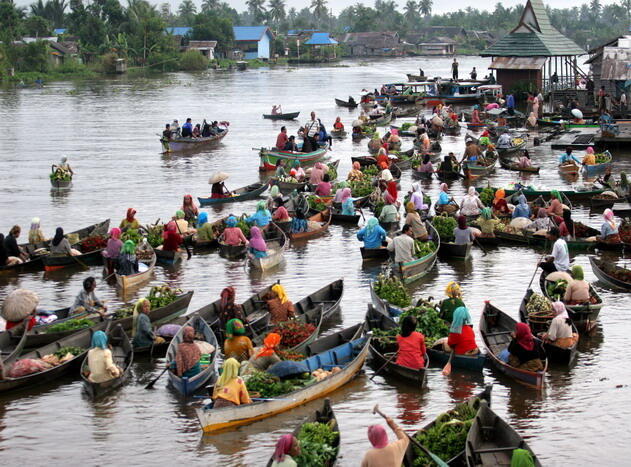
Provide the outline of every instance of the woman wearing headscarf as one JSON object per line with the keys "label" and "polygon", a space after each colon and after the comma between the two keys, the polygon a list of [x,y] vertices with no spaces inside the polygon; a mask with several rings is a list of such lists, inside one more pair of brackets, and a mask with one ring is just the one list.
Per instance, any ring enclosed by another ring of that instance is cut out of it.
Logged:
{"label": "woman wearing headscarf", "polygon": [[118,259],[116,268],[119,275],[129,275],[138,273],[138,260],[136,254],[136,244],[131,240],[127,240],[123,245]]}
{"label": "woman wearing headscarf", "polygon": [[414,203],[410,200],[406,205],[406,213],[405,223],[411,226],[414,239],[424,241],[428,240],[428,233],[424,223],[422,220],[420,215],[416,209]]}
{"label": "woman wearing headscarf", "polygon": [[490,134],[488,130],[484,129],[478,141],[479,141],[480,146],[487,146],[491,144],[490,139]]}
{"label": "woman wearing headscarf", "polygon": [[235,303],[236,291],[233,287],[229,286],[229,287],[224,288],[220,294],[220,306],[219,315],[222,328],[231,320],[236,318],[241,320],[245,319],[241,305]]}
{"label": "woman wearing headscarf", "polygon": [[437,202],[437,204],[444,207],[450,204],[453,200],[453,198],[449,195],[448,190],[448,185],[445,183],[441,183],[440,186],[440,190],[439,196]]}
{"label": "woman wearing headscarf", "polygon": [[342,189],[340,201],[342,208],[341,214],[349,216],[355,215],[355,207],[353,199],[351,196],[351,189],[347,187]]}
{"label": "woman wearing headscarf", "polygon": [[460,209],[461,215],[466,216],[478,216],[484,207],[480,199],[477,194],[475,187],[472,186],[468,188],[468,193],[463,198],[461,202]]}
{"label": "woman wearing headscarf", "polygon": [[330,196],[332,187],[331,184],[329,175],[325,174],[321,182],[317,184],[314,194],[318,196]]}
{"label": "woman wearing headscarf", "polygon": [[118,228],[115,227],[110,230],[109,237],[105,250],[103,250],[102,255],[106,258],[114,260],[117,259],[120,253],[123,243],[120,239],[122,231]]}
{"label": "woman wearing headscarf", "polygon": [[305,211],[301,209],[297,209],[293,218],[292,218],[290,230],[291,233],[295,233],[308,232],[309,228],[307,220],[305,217]]}
{"label": "woman wearing headscarf", "polygon": [[246,219],[246,223],[255,225],[259,227],[266,227],[270,223],[271,219],[271,212],[267,209],[265,201],[259,201],[257,204],[257,209],[256,213]]}
{"label": "woman wearing headscarf", "polygon": [[387,224],[398,224],[400,218],[397,206],[393,204],[392,199],[388,199],[388,195],[386,195],[386,203],[383,207],[380,213],[378,218],[380,223]]}
{"label": "woman wearing headscarf", "polygon": [[443,342],[443,348],[447,353],[452,351],[457,355],[475,355],[480,352],[475,341],[475,336],[472,325],[472,319],[468,309],[464,306],[460,306],[454,310],[453,317],[450,328],[448,337]]}
{"label": "woman wearing headscarf", "polygon": [[361,170],[361,165],[358,161],[354,161],[356,162],[353,162],[352,168],[347,177],[348,182],[349,181],[356,181],[361,180],[364,178],[364,174]]}
{"label": "woman wearing headscarf", "polygon": [[402,464],[405,453],[409,443],[409,438],[401,428],[390,418],[386,416],[385,421],[395,434],[398,439],[390,444],[385,428],[381,425],[371,425],[368,429],[368,438],[372,446],[365,454],[360,467],[398,467]]}
{"label": "woman wearing headscarf", "polygon": [[128,208],[126,215],[126,218],[121,221],[119,228],[124,232],[129,229],[139,229],[140,224],[136,218],[135,219],[136,210],[132,208]]}
{"label": "woman wearing headscarf", "polygon": [[105,332],[101,331],[95,331],[91,340],[91,348],[88,352],[87,356],[89,373],[88,380],[94,383],[103,383],[119,377],[121,373],[121,369],[114,363],[111,350],[108,347],[108,338]]}
{"label": "woman wearing headscarf", "polygon": [[200,212],[197,219],[196,240],[199,242],[204,242],[204,243],[213,241],[215,238],[215,233],[213,229],[213,225],[208,222],[208,216],[207,212]]}
{"label": "woman wearing headscarf", "polygon": [[509,344],[505,352],[500,353],[500,358],[506,359],[507,363],[512,366],[521,369],[529,371],[540,371],[545,368],[541,359],[544,354],[540,345],[536,342],[528,324],[524,323],[516,323],[514,337]]}
{"label": "woman wearing headscarf", "polygon": [[190,326],[185,326],[182,330],[182,342],[179,343],[176,350],[175,360],[170,363],[170,368],[177,376],[190,378],[200,373],[201,369],[199,361],[201,357],[201,352],[198,346],[194,343],[195,333],[194,328]]}
{"label": "woman wearing headscarf", "polygon": [[28,240],[30,244],[34,245],[38,244],[43,243],[47,240],[44,235],[41,229],[40,219],[36,217],[32,219],[30,228],[28,236]]}
{"label": "woman wearing headscarf", "polygon": [[563,216],[563,212],[564,208],[561,198],[560,192],[556,190],[551,190],[551,198],[550,205],[546,209],[548,214],[551,214],[559,217]]}
{"label": "woman wearing headscarf", "polygon": [[51,242],[50,249],[50,254],[54,256],[77,256],[81,255],[81,252],[71,247],[71,246],[67,238],[65,238],[63,228],[57,227],[55,234]]}
{"label": "woman wearing headscarf", "polygon": [[599,238],[601,241],[609,243],[620,243],[621,239],[619,233],[618,226],[614,219],[614,212],[610,209],[605,209],[603,216],[604,221],[601,227],[601,234]]}
{"label": "woman wearing headscarf", "polygon": [[513,219],[520,217],[529,218],[531,213],[530,208],[527,202],[526,196],[520,193],[517,199],[518,203],[513,211],[512,216]]}
{"label": "woman wearing headscarf", "polygon": [[213,409],[218,409],[224,407],[229,407],[252,403],[245,382],[239,377],[240,363],[234,358],[228,358],[226,354],[226,359],[223,364],[222,368],[222,372],[215,386],[212,397],[214,401]]}
{"label": "woman wearing headscarf", "polygon": [[273,212],[272,216],[272,220],[275,222],[287,222],[291,221],[291,218],[287,210],[284,205],[284,202],[281,200],[277,209]]}
{"label": "woman wearing headscarf", "polygon": [[255,348],[254,353],[249,360],[249,364],[254,368],[260,371],[266,371],[271,366],[281,361],[281,358],[275,353],[281,341],[281,336],[276,333],[269,333],[264,339],[262,346]]}
{"label": "woman wearing headscarf", "polygon": [[559,231],[560,237],[566,240],[571,240],[575,238],[575,229],[574,222],[571,215],[571,211],[568,209],[564,209],[562,213],[563,213],[563,220],[559,226]]}
{"label": "woman wearing headscarf", "polygon": [[416,317],[410,315],[403,318],[400,328],[400,333],[395,337],[398,345],[398,350],[396,364],[417,370],[425,367],[425,357],[426,351],[424,334],[416,331],[417,321]]}
{"label": "woman wearing headscarf", "polygon": [[189,226],[189,222],[185,218],[185,211],[181,210],[177,210],[173,219],[176,225],[177,231],[180,235],[185,236],[191,235],[195,233],[195,229]]}
{"label": "woman wearing headscarf", "polygon": [[294,160],[292,164],[292,170],[295,170],[295,173],[294,178],[300,182],[304,181],[306,174],[304,170],[301,166],[299,160]]}
{"label": "woman wearing headscarf", "polygon": [[284,287],[280,284],[275,284],[265,298],[270,315],[272,324],[276,324],[287,321],[295,317],[295,308],[293,303],[288,298]]}
{"label": "woman wearing headscarf", "polygon": [[276,444],[275,451],[272,457],[272,462],[271,467],[297,467],[297,462],[292,458],[299,456],[301,451],[300,448],[300,444],[297,438],[291,434],[287,434],[280,437]]}
{"label": "woman wearing headscarf", "polygon": [[107,308],[103,302],[98,299],[94,292],[96,288],[96,279],[90,276],[83,281],[82,289],[75,299],[75,300],[69,311],[68,316],[75,318],[80,318],[92,314],[98,314],[104,318]]}
{"label": "woman wearing headscarf", "polygon": [[458,225],[454,228],[453,233],[455,239],[454,241],[456,245],[463,245],[473,243],[475,237],[472,229],[467,226],[467,221],[465,216],[461,215],[457,219],[457,223]]}
{"label": "woman wearing headscarf", "polygon": [[163,244],[159,247],[164,251],[178,251],[180,246],[183,242],[183,238],[177,231],[177,226],[175,222],[171,221],[165,225],[165,229],[163,233]]}
{"label": "woman wearing headscarf", "polygon": [[595,149],[591,146],[586,149],[586,153],[584,157],[583,156],[582,164],[585,165],[594,165],[596,164],[596,160],[594,150]]}
{"label": "woman wearing headscarf", "polygon": [[316,162],[313,169],[311,171],[309,182],[312,185],[316,185],[320,183],[323,179],[325,173],[324,166],[321,162]]}
{"label": "woman wearing headscarf", "polygon": [[488,207],[484,207],[480,213],[480,217],[478,217],[476,222],[479,227],[481,232],[480,236],[487,238],[495,238],[495,228],[500,222],[493,214],[492,210]]}
{"label": "woman wearing headscarf", "polygon": [[238,319],[230,319],[226,325],[226,338],[224,342],[224,359],[233,358],[240,362],[250,358],[254,351],[253,344],[249,337],[246,336],[246,331],[242,321]]}
{"label": "woman wearing headscarf", "polygon": [[387,185],[387,191],[384,195],[384,199],[386,203],[395,204],[393,205],[399,206],[398,199],[397,181],[390,181]]}
{"label": "woman wearing headscarf", "polygon": [[270,189],[268,199],[267,197],[266,204],[268,211],[273,211],[277,207],[279,198],[282,200],[282,196],[279,189],[278,185],[273,185]]}
{"label": "woman wearing headscarf", "polygon": [[37,323],[36,315],[39,302],[39,298],[36,293],[26,289],[15,289],[7,295],[2,304],[2,318],[6,321],[5,330],[13,329],[15,335],[22,333],[24,329],[24,321],[27,320],[26,326],[30,331]]}
{"label": "woman wearing headscarf", "polygon": [[190,224],[194,224],[199,214],[199,209],[194,203],[192,196],[188,194],[183,197],[183,204],[181,208],[184,213],[184,219]]}
{"label": "woman wearing headscarf", "polygon": [[576,265],[571,268],[571,273],[573,280],[568,283],[563,300],[565,304],[574,305],[589,302],[590,298],[590,286],[588,282],[584,280],[584,273],[582,268],[580,265]]}
{"label": "woman wearing headscarf", "polygon": [[367,222],[365,227],[359,230],[356,235],[358,240],[364,242],[364,248],[371,249],[381,248],[383,243],[387,237],[386,231],[380,226],[377,218],[371,217]]}
{"label": "woman wearing headscarf", "polygon": [[379,149],[376,159],[378,167],[385,163],[385,167],[387,170],[390,166],[390,160],[387,154],[387,150],[383,147]]}
{"label": "woman wearing headscarf", "polygon": [[521,156],[518,160],[518,166],[521,168],[528,168],[532,167],[532,164],[528,150],[524,150]]}
{"label": "woman wearing headscarf", "polygon": [[390,170],[383,165],[383,162],[380,166],[382,169],[379,175],[379,180],[382,180],[388,183],[389,183],[394,180],[394,178]]}
{"label": "woman wearing headscarf", "polygon": [[260,258],[267,257],[267,246],[261,231],[258,227],[254,226],[250,229],[249,252],[256,258]]}
{"label": "woman wearing headscarf", "polygon": [[416,168],[417,172],[422,173],[430,173],[428,174],[434,173],[434,169],[433,165],[431,161],[431,155],[427,154],[423,156],[423,158],[422,163]]}
{"label": "woman wearing headscarf", "polygon": [[228,245],[235,246],[243,245],[247,245],[248,241],[244,235],[240,227],[237,226],[237,219],[233,216],[229,216],[226,221],[226,227],[221,235],[220,234],[219,240]]}
{"label": "woman wearing headscarf", "polygon": [[508,204],[505,198],[505,190],[501,188],[496,190],[493,201],[492,205],[494,213],[501,216],[505,216],[511,213],[510,208],[509,210]]}
{"label": "woman wearing headscarf", "polygon": [[465,304],[462,299],[461,288],[457,282],[452,281],[447,284],[445,291],[448,298],[441,301],[440,306],[440,316],[445,321],[451,323],[453,319],[453,315],[455,310],[460,307],[465,307]]}
{"label": "woman wearing headscarf", "polygon": [[412,190],[410,196],[410,202],[413,203],[416,210],[425,210],[430,207],[426,204],[425,205],[424,197],[421,184],[417,182],[412,183]]}
{"label": "woman wearing headscarf", "polygon": [[559,301],[557,301],[552,304],[552,309],[554,317],[551,321],[547,332],[543,334],[542,338],[547,342],[551,343],[558,347],[565,348],[569,348],[575,345],[578,340],[578,335],[573,332],[572,322],[563,303]]}
{"label": "woman wearing headscarf", "polygon": [[132,322],[132,343],[134,348],[146,348],[154,345],[161,344],[165,342],[163,338],[155,335],[152,328],[151,321],[148,314],[151,310],[151,304],[149,300],[145,298],[141,298],[136,303],[134,307]]}
{"label": "woman wearing headscarf", "polygon": [[336,117],[333,127],[336,130],[344,130],[344,126],[342,122],[341,123],[341,119],[338,115],[338,117]]}
{"label": "woman wearing headscarf", "polygon": [[554,224],[548,215],[547,210],[543,208],[539,208],[535,221],[527,228],[536,232],[542,230],[548,230],[555,225]]}

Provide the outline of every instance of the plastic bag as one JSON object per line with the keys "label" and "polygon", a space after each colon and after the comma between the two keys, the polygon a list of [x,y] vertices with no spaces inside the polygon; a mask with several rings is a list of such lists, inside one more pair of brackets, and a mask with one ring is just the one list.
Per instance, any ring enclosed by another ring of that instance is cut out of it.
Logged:
{"label": "plastic bag", "polygon": [[52,367],[52,366],[39,359],[22,359],[15,362],[8,373],[8,376],[12,378],[17,378],[47,370]]}

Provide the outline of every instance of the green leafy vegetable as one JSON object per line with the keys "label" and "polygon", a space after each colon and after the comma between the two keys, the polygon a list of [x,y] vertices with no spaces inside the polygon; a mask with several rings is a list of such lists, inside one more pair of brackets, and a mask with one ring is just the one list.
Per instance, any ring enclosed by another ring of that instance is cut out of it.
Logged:
{"label": "green leafy vegetable", "polygon": [[454,237],[453,232],[457,225],[456,220],[452,217],[441,215],[433,217],[432,223],[436,229],[440,237],[441,241],[451,241]]}
{"label": "green leafy vegetable", "polygon": [[80,347],[71,346],[67,346],[61,348],[56,352],[54,354],[57,358],[61,359],[67,355],[69,353],[75,356],[81,355],[86,350]]}
{"label": "green leafy vegetable", "polygon": [[93,326],[95,324],[92,320],[85,318],[81,319],[70,319],[50,326],[46,328],[46,333],[52,333],[63,332],[82,329]]}
{"label": "green leafy vegetable", "polygon": [[412,297],[411,296],[400,279],[396,277],[387,277],[381,273],[374,284],[375,293],[384,300],[395,306],[402,307],[406,307],[410,305],[412,301]]}
{"label": "green leafy vegetable", "polygon": [[339,438],[339,432],[332,430],[330,423],[313,422],[315,423],[304,423],[297,437],[300,442],[301,454],[295,459],[297,464],[302,467],[319,467],[325,465],[336,457],[337,450],[335,445]]}

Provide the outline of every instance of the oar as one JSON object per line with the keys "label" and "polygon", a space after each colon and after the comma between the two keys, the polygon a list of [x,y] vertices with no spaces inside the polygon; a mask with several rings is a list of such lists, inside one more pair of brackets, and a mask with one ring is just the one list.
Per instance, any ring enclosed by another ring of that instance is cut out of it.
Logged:
{"label": "oar", "polygon": [[454,355],[455,351],[453,350],[452,350],[448,361],[444,368],[443,367],[442,373],[443,375],[448,376],[450,375],[452,368],[452,362]]}
{"label": "oar", "polygon": [[396,352],[386,361],[384,365],[377,370],[370,379],[371,380],[372,380],[390,363],[391,363],[394,358],[398,355],[398,352]]}
{"label": "oar", "polygon": [[536,266],[530,281],[528,285],[527,289],[530,289],[530,287],[538,270],[540,262],[545,258],[546,254],[544,253],[539,259],[536,264]]}
{"label": "oar", "polygon": [[[427,455],[440,467],[448,467],[448,465],[437,456],[430,451],[425,447],[418,442],[415,438],[404,432],[408,438],[414,445],[420,449]],[[373,414],[378,414],[385,419],[388,417],[380,411],[378,404],[373,407]]]}
{"label": "oar", "polygon": [[152,389],[155,384],[163,375],[169,368],[168,364],[163,371],[154,379],[148,384],[145,387],[145,389]]}
{"label": "oar", "polygon": [[482,245],[479,241],[477,237],[474,237],[474,241],[478,247],[482,250],[484,255],[487,255],[487,251]]}

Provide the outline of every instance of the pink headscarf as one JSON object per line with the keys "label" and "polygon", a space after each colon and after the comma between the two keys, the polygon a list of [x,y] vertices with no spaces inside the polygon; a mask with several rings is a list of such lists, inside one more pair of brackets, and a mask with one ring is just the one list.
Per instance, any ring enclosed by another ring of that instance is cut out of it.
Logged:
{"label": "pink headscarf", "polygon": [[603,216],[606,222],[610,225],[612,229],[616,229],[616,224],[614,220],[614,212],[610,209],[609,208],[604,211]]}
{"label": "pink headscarf", "polygon": [[562,315],[565,319],[569,318],[565,305],[561,302],[557,301],[552,304],[553,311],[556,317],[557,316]]}
{"label": "pink headscarf", "polygon": [[341,193],[341,197],[340,202],[343,203],[348,199],[351,197],[351,189],[347,187],[348,188],[344,188]]}
{"label": "pink headscarf", "polygon": [[121,233],[122,233],[120,228],[115,227],[110,230],[110,237],[114,239],[120,239]]}
{"label": "pink headscarf", "polygon": [[287,434],[280,437],[276,444],[275,451],[273,455],[273,460],[277,462],[282,462],[285,460],[285,456],[289,453],[292,447],[294,440],[294,436],[291,434]]}
{"label": "pink headscarf", "polygon": [[385,428],[381,425],[371,425],[368,429],[368,437],[370,441],[374,448],[380,449],[385,448],[388,444],[388,437]]}
{"label": "pink headscarf", "polygon": [[261,251],[267,251],[267,246],[262,236],[262,233],[258,227],[255,226],[250,229],[250,246],[256,250]]}
{"label": "pink headscarf", "polygon": [[441,191],[446,192],[448,191],[448,185],[445,183],[441,183],[440,187]]}
{"label": "pink headscarf", "polygon": [[397,136],[398,134],[398,129],[391,129],[390,132],[392,135]]}
{"label": "pink headscarf", "polygon": [[590,147],[587,148],[586,151],[587,154],[594,154],[594,148],[590,146]]}

